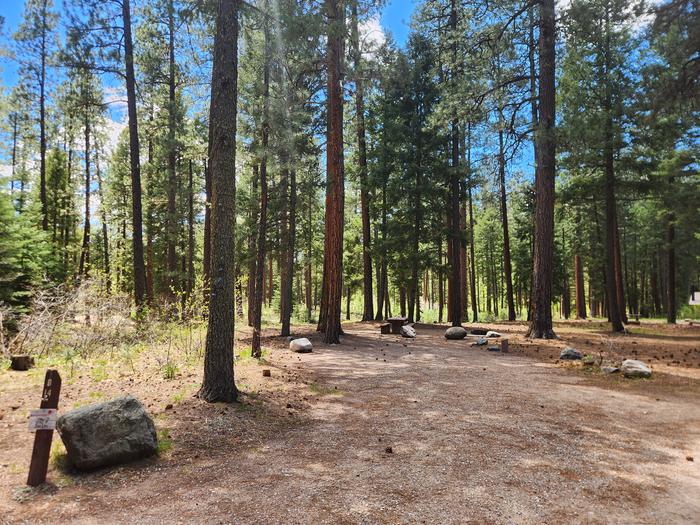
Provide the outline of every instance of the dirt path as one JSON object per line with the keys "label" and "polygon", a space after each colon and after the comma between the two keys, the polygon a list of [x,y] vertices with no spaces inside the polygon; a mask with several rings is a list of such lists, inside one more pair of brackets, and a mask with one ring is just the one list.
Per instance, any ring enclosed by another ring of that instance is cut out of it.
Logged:
{"label": "dirt path", "polygon": [[1,501],[11,492],[5,486],[0,494],[0,511],[7,522],[146,523],[583,523],[693,523],[700,515],[700,390],[696,381],[663,387],[664,378],[631,382],[617,377],[592,376],[520,355],[493,353],[460,341],[445,341],[442,328],[420,327],[415,341],[376,335],[376,327],[356,324],[340,346],[326,347],[317,343],[313,353],[300,356],[274,349],[269,357],[279,389],[263,394],[262,401],[251,394],[238,409],[188,399],[167,414],[175,447],[166,457],[132,466],[76,476],[73,484],[23,496],[15,485],[12,500]]}

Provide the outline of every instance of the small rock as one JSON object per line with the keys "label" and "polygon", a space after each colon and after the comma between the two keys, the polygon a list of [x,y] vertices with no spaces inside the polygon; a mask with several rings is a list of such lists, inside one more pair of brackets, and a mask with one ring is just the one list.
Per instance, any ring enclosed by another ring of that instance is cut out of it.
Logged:
{"label": "small rock", "polygon": [[409,338],[414,338],[416,337],[416,333],[415,329],[411,326],[407,325],[405,325],[401,327],[401,333],[402,337]]}
{"label": "small rock", "polygon": [[465,338],[467,334],[467,330],[460,326],[454,326],[447,329],[445,333],[445,338],[451,340],[460,340]]}
{"label": "small rock", "polygon": [[641,361],[637,360],[625,359],[621,366],[621,370],[625,378],[648,378],[652,376],[652,371],[646,364]]}
{"label": "small rock", "polygon": [[165,406],[165,410],[169,410],[173,409],[173,404],[168,404]]}
{"label": "small rock", "polygon": [[289,346],[291,351],[299,353],[307,353],[312,352],[312,345],[310,341],[306,338],[300,338],[291,340]]}
{"label": "small rock", "polygon": [[693,462],[694,461],[694,457],[689,455],[687,457],[686,455],[686,460],[690,462]]}
{"label": "small rock", "polygon": [[501,334],[498,332],[489,330],[485,335],[486,338],[494,338],[501,337]]}
{"label": "small rock", "polygon": [[561,351],[559,359],[566,360],[580,360],[583,358],[583,354],[579,351],[571,347],[566,347]]}
{"label": "small rock", "polygon": [[620,368],[613,366],[605,366],[601,368],[601,371],[606,374],[613,374],[618,373],[620,372]]}
{"label": "small rock", "polygon": [[488,341],[484,338],[480,338],[478,339],[469,346],[482,346],[487,345]]}
{"label": "small rock", "polygon": [[488,349],[488,351],[493,352],[498,352],[500,351],[500,347],[498,346],[489,346]]}
{"label": "small rock", "polygon": [[262,376],[265,377],[271,377],[271,373],[270,369],[263,369],[262,372]]}
{"label": "small rock", "polygon": [[385,452],[388,454],[392,454],[393,452],[393,451],[392,447],[388,446],[390,447],[386,447]]}

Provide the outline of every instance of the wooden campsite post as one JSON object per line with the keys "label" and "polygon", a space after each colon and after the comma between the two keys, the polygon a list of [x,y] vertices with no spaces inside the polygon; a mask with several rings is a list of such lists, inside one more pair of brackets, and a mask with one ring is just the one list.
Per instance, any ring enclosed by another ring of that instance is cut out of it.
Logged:
{"label": "wooden campsite post", "polygon": [[[46,417],[44,421],[34,422],[36,430],[34,443],[27,482],[28,486],[37,486],[45,482],[47,472],[54,425],[55,427],[55,418],[50,418]],[[57,409],[61,385],[61,379],[57,370],[47,370],[41,400],[40,409]],[[30,415],[30,429],[32,423]]]}

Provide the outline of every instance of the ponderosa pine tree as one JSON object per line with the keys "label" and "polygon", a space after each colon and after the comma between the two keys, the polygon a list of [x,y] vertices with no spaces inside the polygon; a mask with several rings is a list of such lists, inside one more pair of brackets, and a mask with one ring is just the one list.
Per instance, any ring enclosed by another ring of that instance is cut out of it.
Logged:
{"label": "ponderosa pine tree", "polygon": [[535,228],[533,260],[533,281],[531,315],[528,338],[554,338],[551,307],[552,293],[552,266],[554,235],[554,211],[556,164],[555,110],[556,106],[555,67],[555,0],[542,0],[540,5],[539,66],[539,120],[536,133],[537,149],[535,185],[536,203],[534,220]]}
{"label": "ponderosa pine tree", "polygon": [[47,88],[47,69],[56,50],[56,43],[54,33],[58,20],[56,13],[52,11],[53,5],[52,0],[27,0],[23,16],[23,21],[14,37],[17,47],[17,53],[20,63],[20,75],[26,75],[28,84],[31,85],[31,92],[38,106],[39,140],[39,191],[41,207],[41,221],[42,227],[46,232],[49,228],[49,223],[46,178],[47,125],[46,114]]}
{"label": "ponderosa pine tree", "polygon": [[326,0],[324,5],[328,22],[327,53],[326,62],[328,83],[327,96],[327,178],[323,286],[319,324],[319,329],[324,332],[324,343],[338,343],[342,331],[340,318],[341,312],[343,265],[344,189],[343,126],[343,107],[342,86],[344,26],[344,0]]}
{"label": "ponderosa pine tree", "polygon": [[214,43],[210,111],[210,141],[209,158],[212,184],[211,251],[211,291],[206,341],[203,383],[197,395],[208,402],[234,402],[238,394],[234,380],[233,357],[234,343],[235,213],[236,133],[237,103],[238,21],[239,0],[218,0]]}

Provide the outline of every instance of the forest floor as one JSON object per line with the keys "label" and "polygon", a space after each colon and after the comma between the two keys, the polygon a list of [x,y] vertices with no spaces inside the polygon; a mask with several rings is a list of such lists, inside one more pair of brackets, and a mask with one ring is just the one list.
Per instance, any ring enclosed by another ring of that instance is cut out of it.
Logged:
{"label": "forest floor", "polygon": [[[60,445],[55,446],[47,484],[37,489],[24,488],[33,435],[26,430],[28,409],[36,407],[46,363],[29,372],[0,371],[0,523],[328,523],[339,524],[364,523],[692,523],[700,514],[700,328],[646,323],[630,327],[631,335],[610,337],[599,322],[556,323],[559,340],[527,342],[523,323],[489,325],[509,337],[511,353],[503,354],[444,338],[444,327],[418,324],[415,340],[380,334],[376,323],[347,323],[341,345],[325,346],[309,325],[294,332],[312,338],[314,353],[301,355],[288,352],[286,340],[267,330],[264,342],[267,352],[262,362],[243,357],[236,361],[236,379],[242,393],[238,404],[207,404],[193,397],[200,380],[202,357],[178,354],[177,345],[168,344],[168,358],[177,364],[167,380],[163,374],[162,350],[143,349],[132,361],[107,355],[73,369],[65,363],[51,363],[64,376],[61,410],[130,393],[139,398],[154,417],[163,449],[158,457],[128,465],[79,474],[63,466]],[[655,372],[650,380],[634,380],[600,373],[599,368],[556,362],[560,350],[567,345],[613,362],[629,356],[647,361]],[[250,345],[248,327],[237,331],[238,347]],[[271,378],[262,378],[262,368],[271,368]]]}

